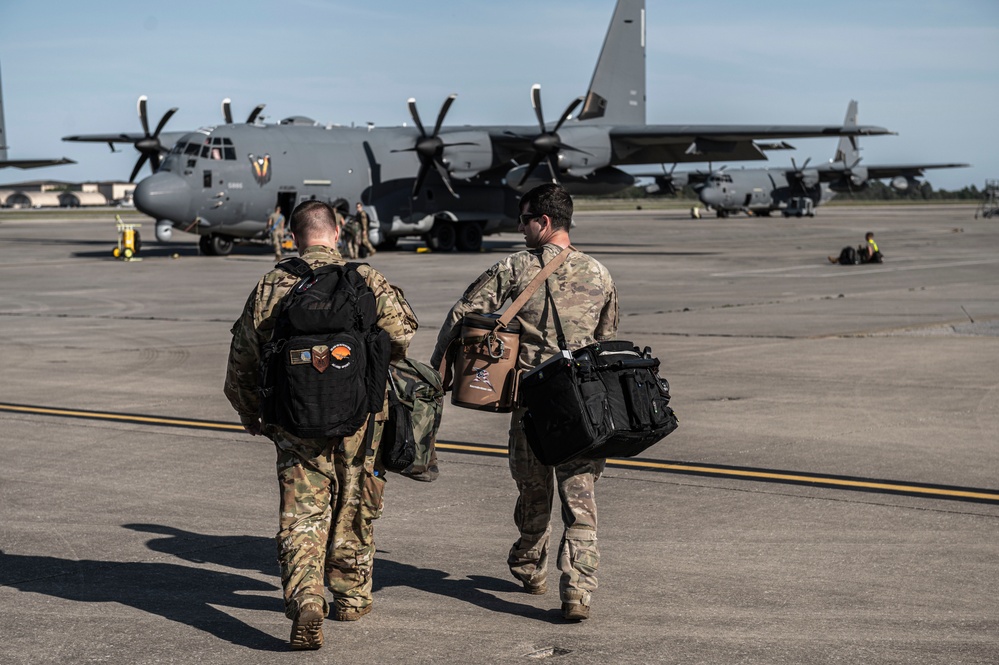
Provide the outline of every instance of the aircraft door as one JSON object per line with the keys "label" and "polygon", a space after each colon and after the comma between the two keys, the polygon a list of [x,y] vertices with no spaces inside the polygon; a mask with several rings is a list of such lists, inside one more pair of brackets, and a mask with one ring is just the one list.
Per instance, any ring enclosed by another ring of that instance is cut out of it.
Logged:
{"label": "aircraft door", "polygon": [[297,192],[293,191],[283,191],[278,193],[277,198],[277,205],[280,206],[281,212],[290,223],[290,216],[296,205]]}

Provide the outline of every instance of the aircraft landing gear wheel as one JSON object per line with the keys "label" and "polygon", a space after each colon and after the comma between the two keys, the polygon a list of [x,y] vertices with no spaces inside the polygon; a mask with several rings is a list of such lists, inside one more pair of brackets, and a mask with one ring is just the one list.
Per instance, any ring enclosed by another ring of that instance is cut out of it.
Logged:
{"label": "aircraft landing gear wheel", "polygon": [[483,237],[482,228],[476,222],[466,222],[459,225],[457,229],[457,237],[456,241],[457,249],[462,252],[478,252],[481,250]]}
{"label": "aircraft landing gear wheel", "polygon": [[449,252],[454,250],[457,239],[457,232],[453,223],[445,220],[437,219],[426,237],[426,241],[431,250],[441,252]]}
{"label": "aircraft landing gear wheel", "polygon": [[211,236],[201,235],[198,242],[200,252],[204,255],[212,256],[216,254],[214,254],[214,250],[211,243]]}
{"label": "aircraft landing gear wheel", "polygon": [[218,235],[214,235],[209,237],[215,255],[222,256],[228,255],[232,250],[234,244],[232,239],[228,237]]}
{"label": "aircraft landing gear wheel", "polygon": [[229,254],[232,250],[234,244],[232,238],[218,235],[210,235],[199,237],[199,247],[202,254],[210,256],[224,256]]}
{"label": "aircraft landing gear wheel", "polygon": [[160,242],[167,242],[171,240],[173,231],[173,224],[168,220],[157,220],[155,227],[155,233],[156,239]]}

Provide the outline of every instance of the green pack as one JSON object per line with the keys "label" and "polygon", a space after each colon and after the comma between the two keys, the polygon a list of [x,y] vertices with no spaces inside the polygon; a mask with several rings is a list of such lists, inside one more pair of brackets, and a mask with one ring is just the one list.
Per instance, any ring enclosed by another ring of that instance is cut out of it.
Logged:
{"label": "green pack", "polygon": [[380,446],[382,462],[386,469],[403,475],[418,481],[431,482],[439,476],[435,445],[436,435],[442,418],[444,393],[440,373],[428,365],[412,358],[405,358],[391,363],[389,369],[389,416],[384,426]]}

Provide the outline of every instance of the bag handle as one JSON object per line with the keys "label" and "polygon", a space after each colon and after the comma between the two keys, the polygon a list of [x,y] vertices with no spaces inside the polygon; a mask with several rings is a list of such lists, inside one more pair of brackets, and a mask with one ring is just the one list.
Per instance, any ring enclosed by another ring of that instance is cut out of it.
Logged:
{"label": "bag handle", "polygon": [[565,260],[570,252],[576,249],[570,245],[561,250],[559,254],[546,265],[541,270],[497,321],[497,326],[494,330],[507,327],[519,311],[547,279]]}

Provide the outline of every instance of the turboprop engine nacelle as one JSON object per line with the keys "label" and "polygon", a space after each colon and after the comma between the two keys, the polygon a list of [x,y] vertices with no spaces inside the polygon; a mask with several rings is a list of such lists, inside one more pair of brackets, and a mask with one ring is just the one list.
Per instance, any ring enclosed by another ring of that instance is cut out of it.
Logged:
{"label": "turboprop engine nacelle", "polygon": [[586,127],[563,127],[559,132],[559,137],[564,146],[571,146],[574,150],[565,147],[558,153],[558,164],[559,170],[571,176],[580,177],[586,176],[611,163],[611,146],[609,135],[605,129]]}
{"label": "turboprop engine nacelle", "polygon": [[[450,174],[458,179],[466,180],[492,167],[493,157],[492,144],[486,131],[460,131],[441,134],[440,138],[449,146],[444,148],[442,159]],[[450,145],[462,143],[467,145]]]}
{"label": "turboprop engine nacelle", "polygon": [[917,188],[920,183],[915,177],[897,176],[890,182],[891,187],[897,191],[902,192]]}

